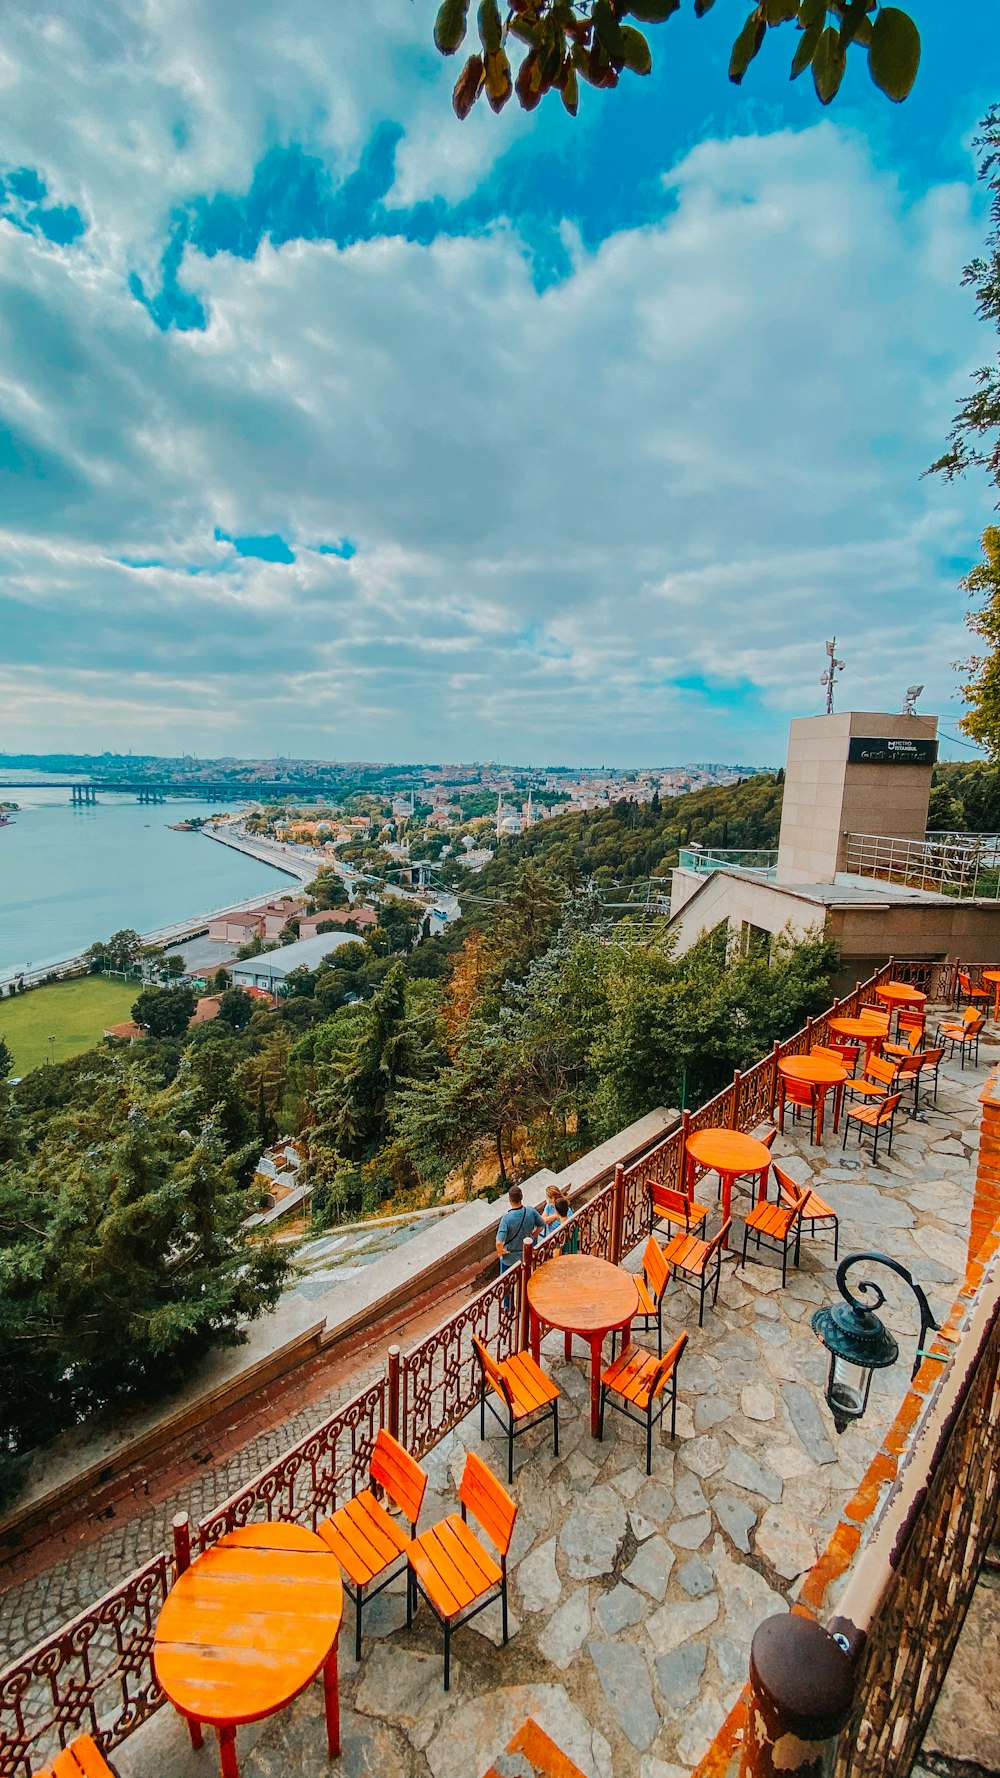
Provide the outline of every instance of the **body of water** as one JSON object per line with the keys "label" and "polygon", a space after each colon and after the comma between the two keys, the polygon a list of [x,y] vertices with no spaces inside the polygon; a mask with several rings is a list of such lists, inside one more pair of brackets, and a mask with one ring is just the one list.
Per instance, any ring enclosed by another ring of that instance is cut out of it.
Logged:
{"label": "body of water", "polygon": [[5,788],[0,781],[0,800],[20,804],[9,825],[0,827],[0,979],[18,969],[38,969],[72,956],[124,926],[147,933],[257,895],[295,889],[295,879],[201,834],[170,832],[170,823],[215,812],[214,806],[182,798],[159,805],[141,805],[129,795],[109,794],[94,807],[71,807],[68,788]]}

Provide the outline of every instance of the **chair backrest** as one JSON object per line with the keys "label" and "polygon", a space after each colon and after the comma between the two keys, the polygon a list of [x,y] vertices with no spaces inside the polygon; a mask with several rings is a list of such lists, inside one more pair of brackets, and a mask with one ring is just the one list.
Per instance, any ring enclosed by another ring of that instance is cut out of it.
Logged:
{"label": "chair backrest", "polygon": [[485,1379],[501,1397],[509,1408],[513,1409],[513,1401],[511,1392],[500,1366],[484,1344],[477,1336],[473,1336],[472,1342]]}
{"label": "chair backrest", "polygon": [[896,1080],[897,1068],[895,1064],[879,1056],[872,1056],[865,1070],[865,1078],[874,1083],[890,1085]]}
{"label": "chair backrest", "polygon": [[660,1247],[652,1234],[647,1241],[643,1255],[642,1268],[652,1298],[658,1303],[669,1280],[669,1266]]}
{"label": "chair backrest", "polygon": [[985,1023],[985,1015],[977,1011],[973,1005],[964,1009],[962,1016],[962,1022],[970,1031],[974,1025],[978,1031]]}
{"label": "chair backrest", "polygon": [[927,1050],[922,1053],[924,1065],[933,1069],[937,1069],[945,1054],[945,1046],[933,1048]]}
{"label": "chair backrest", "polygon": [[828,1047],[830,1051],[841,1059],[848,1065],[853,1068],[857,1061],[860,1053],[860,1045],[831,1039]]}
{"label": "chair backrest", "polygon": [[879,1103],[878,1112],[876,1121],[879,1126],[885,1123],[891,1121],[902,1098],[900,1092],[887,1097]]}
{"label": "chair backrest", "polygon": [[683,1330],[663,1358],[658,1362],[651,1389],[651,1400],[659,1394],[667,1382],[678,1364],[680,1357],[688,1342],[688,1332]]}
{"label": "chair backrest", "polygon": [[812,1082],[798,1080],[793,1077],[782,1077],[781,1090],[786,1098],[795,1104],[812,1105],[816,1092],[815,1086]]}
{"label": "chair backrest", "polygon": [[378,1432],[370,1463],[370,1473],[372,1481],[383,1487],[386,1493],[411,1525],[415,1525],[418,1519],[428,1481],[427,1474],[394,1437],[383,1429]]}
{"label": "chair backrest", "polygon": [[919,1011],[901,1009],[898,1016],[898,1030],[903,1031],[922,1031],[925,1023],[925,1016],[923,1012]]}
{"label": "chair backrest", "polygon": [[778,1133],[777,1127],[773,1127],[765,1136],[760,1139],[764,1147],[770,1150],[775,1142]]}
{"label": "chair backrest", "polygon": [[925,1056],[920,1050],[898,1060],[897,1079],[901,1082],[905,1079],[919,1074],[925,1063]]}
{"label": "chair backrest", "polygon": [[517,1506],[490,1470],[475,1453],[470,1451],[467,1455],[458,1494],[461,1502],[473,1515],[499,1552],[505,1556],[509,1548],[517,1515]]}
{"label": "chair backrest", "polygon": [[654,1208],[665,1216],[684,1222],[686,1228],[689,1223],[690,1205],[691,1201],[683,1191],[660,1184],[652,1183],[648,1186]]}
{"label": "chair backrest", "polygon": [[791,1214],[791,1220],[789,1226],[789,1234],[796,1225],[802,1215],[809,1197],[809,1189],[801,1187],[790,1182],[792,1189],[787,1195],[786,1207]]}
{"label": "chair backrest", "polygon": [[772,1163],[772,1167],[779,1190],[779,1199],[783,1199],[787,1205],[792,1205],[800,1193],[808,1194],[808,1187],[801,1186],[796,1182],[776,1163]]}
{"label": "chair backrest", "polygon": [[717,1251],[724,1247],[731,1227],[732,1218],[728,1218],[723,1224],[719,1231],[707,1245],[705,1256],[706,1265]]}
{"label": "chair backrest", "polygon": [[962,991],[967,994],[971,993],[973,985],[970,977],[967,972],[959,971],[959,981]]}

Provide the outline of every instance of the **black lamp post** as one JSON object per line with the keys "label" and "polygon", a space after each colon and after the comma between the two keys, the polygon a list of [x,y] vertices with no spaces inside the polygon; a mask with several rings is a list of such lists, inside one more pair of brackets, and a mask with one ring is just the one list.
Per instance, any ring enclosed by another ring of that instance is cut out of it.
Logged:
{"label": "black lamp post", "polygon": [[886,1300],[883,1291],[871,1280],[859,1280],[858,1291],[868,1298],[867,1302],[854,1295],[845,1281],[848,1270],[859,1263],[876,1263],[891,1270],[909,1285],[920,1307],[921,1323],[912,1375],[916,1372],[924,1353],[925,1336],[938,1327],[924,1292],[906,1268],[888,1256],[873,1251],[847,1255],[837,1268],[836,1283],[844,1301],[816,1311],[810,1323],[831,1356],[825,1396],[839,1434],[851,1422],[861,1418],[867,1407],[873,1371],[894,1365],[899,1353],[898,1344],[876,1313]]}

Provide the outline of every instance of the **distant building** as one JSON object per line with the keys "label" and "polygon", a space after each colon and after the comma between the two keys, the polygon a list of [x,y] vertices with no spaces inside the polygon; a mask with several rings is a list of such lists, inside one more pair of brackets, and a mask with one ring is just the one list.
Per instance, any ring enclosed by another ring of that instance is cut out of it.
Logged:
{"label": "distant building", "polygon": [[356,942],[354,935],[346,932],[333,932],[298,940],[293,944],[243,960],[235,961],[231,967],[233,985],[250,989],[257,988],[272,993],[279,992],[287,977],[297,968],[317,969],[327,956],[342,945]]}
{"label": "distant building", "polygon": [[253,909],[220,915],[208,924],[208,939],[230,943],[243,944],[255,937],[266,938],[279,936],[291,920],[305,908],[306,902],[300,898],[287,897]]}
{"label": "distant building", "polygon": [[321,925],[330,924],[346,927],[349,923],[355,925],[362,931],[375,926],[378,922],[378,916],[375,910],[364,906],[351,907],[328,910],[322,910],[314,914],[301,917],[299,923],[299,941],[319,937],[318,929]]}

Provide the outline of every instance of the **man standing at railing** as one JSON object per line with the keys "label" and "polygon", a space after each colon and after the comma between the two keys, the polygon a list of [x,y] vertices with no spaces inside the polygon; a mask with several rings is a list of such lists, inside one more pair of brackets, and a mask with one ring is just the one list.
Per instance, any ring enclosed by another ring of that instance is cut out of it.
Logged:
{"label": "man standing at railing", "polygon": [[[524,1206],[522,1188],[517,1184],[512,1184],[508,1192],[509,1208],[501,1218],[497,1229],[496,1248],[502,1274],[521,1262],[524,1241],[544,1229],[543,1218],[537,1210],[529,1206]],[[509,1295],[503,1298],[503,1309],[509,1310],[511,1302]]]}

